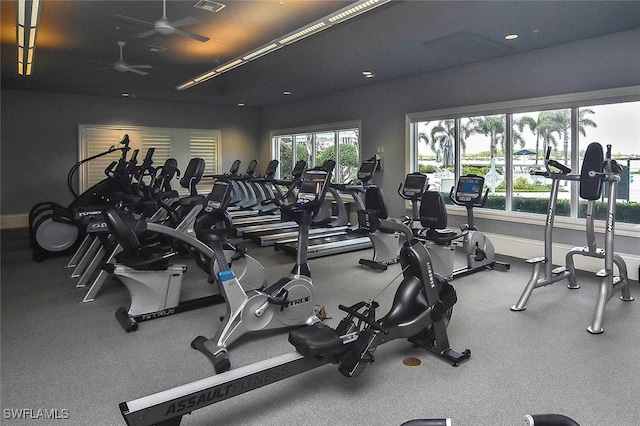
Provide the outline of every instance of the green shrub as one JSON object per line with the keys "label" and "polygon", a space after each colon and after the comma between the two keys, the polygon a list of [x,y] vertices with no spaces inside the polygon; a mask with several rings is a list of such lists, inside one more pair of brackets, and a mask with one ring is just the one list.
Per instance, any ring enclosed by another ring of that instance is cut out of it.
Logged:
{"label": "green shrub", "polygon": [[425,174],[434,173],[437,171],[435,167],[432,165],[428,165],[419,164],[418,167],[418,171]]}

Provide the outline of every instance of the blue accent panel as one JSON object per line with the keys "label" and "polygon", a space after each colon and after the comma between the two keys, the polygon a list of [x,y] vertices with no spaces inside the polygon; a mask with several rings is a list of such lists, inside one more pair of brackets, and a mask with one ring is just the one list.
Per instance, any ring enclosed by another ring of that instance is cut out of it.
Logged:
{"label": "blue accent panel", "polygon": [[232,270],[226,270],[228,271],[224,271],[218,272],[218,277],[220,280],[221,281],[226,281],[231,280],[235,278],[235,276]]}

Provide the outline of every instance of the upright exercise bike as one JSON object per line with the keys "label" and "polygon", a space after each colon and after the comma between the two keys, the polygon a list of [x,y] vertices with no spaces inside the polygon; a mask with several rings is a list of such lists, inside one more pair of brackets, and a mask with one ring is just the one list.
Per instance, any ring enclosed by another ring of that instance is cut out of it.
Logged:
{"label": "upright exercise bike", "polygon": [[[400,261],[404,277],[397,290],[390,310],[383,318],[376,318],[375,312],[378,305],[376,301],[359,302],[349,307],[340,306],[347,314],[335,329],[319,321],[310,326],[296,329],[289,333],[289,341],[297,350],[288,353],[147,396],[119,404],[119,408],[127,424],[140,426],[157,424],[177,426],[184,415],[207,406],[331,363],[338,364],[340,373],[347,377],[357,377],[374,359],[374,353],[377,346],[395,339],[406,338],[412,343],[425,349],[455,366],[470,357],[470,351],[456,352],[450,348],[446,329],[453,307],[457,300],[455,288],[433,273],[428,252],[422,243],[415,238],[411,229],[405,226],[404,233],[407,239],[400,252]],[[429,192],[425,203],[436,208],[428,215],[439,216],[446,213],[440,194],[436,192]],[[303,191],[309,191],[309,186],[303,183]],[[322,186],[319,176],[316,186]],[[310,204],[316,196],[311,194]]]}
{"label": "upright exercise bike", "polygon": [[471,174],[460,177],[456,186],[451,188],[449,197],[455,205],[466,207],[467,217],[467,224],[461,225],[461,230],[463,234],[463,248],[466,259],[466,266],[454,269],[452,272],[452,278],[455,278],[467,275],[487,269],[497,269],[503,271],[510,269],[510,264],[496,260],[494,246],[487,236],[480,232],[475,225],[474,218],[473,209],[477,207],[483,207],[487,200],[489,189],[487,188],[483,196],[484,177]]}
{"label": "upright exercise bike", "polygon": [[194,228],[198,239],[205,242],[213,251],[218,265],[222,265],[218,274],[220,293],[224,295],[227,311],[214,337],[209,339],[203,336],[197,336],[190,345],[204,354],[212,361],[217,374],[231,369],[231,365],[228,354],[228,346],[242,335],[252,331],[312,324],[321,320],[323,316],[322,309],[314,305],[315,293],[307,260],[307,249],[309,228],[314,216],[319,210],[324,201],[324,197],[335,163],[329,160],[322,166],[311,169],[306,172],[295,203],[291,205],[284,204],[280,206],[283,216],[290,218],[299,224],[297,257],[296,263],[289,276],[281,279],[267,288],[246,292],[231,269],[226,264],[223,248],[230,228],[230,220],[226,212],[231,186],[228,182],[216,181],[212,192],[213,198],[209,199],[204,207],[208,214],[202,216],[196,221]]}

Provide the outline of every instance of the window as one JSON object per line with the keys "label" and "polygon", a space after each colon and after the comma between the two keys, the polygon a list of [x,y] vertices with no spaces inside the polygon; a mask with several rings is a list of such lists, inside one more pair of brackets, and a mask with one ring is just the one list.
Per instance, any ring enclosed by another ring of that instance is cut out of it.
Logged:
{"label": "window", "polygon": [[[528,214],[546,214],[550,181],[541,177],[531,176],[529,172],[531,168],[542,168],[547,147],[551,148],[551,158],[566,165],[578,175],[587,144],[595,141],[600,142],[606,150],[606,144],[612,144],[612,156],[623,168],[618,186],[616,220],[620,223],[640,223],[640,113],[640,89],[631,94],[620,91],[618,103],[598,102],[598,93],[518,101],[464,108],[459,111],[452,109],[409,115],[410,145],[410,171],[418,170],[428,175],[430,187],[442,192],[448,202],[448,192],[460,175],[472,173],[485,177],[485,184],[490,192],[485,208]],[[572,218],[584,218],[586,201],[579,201],[577,182],[560,182],[557,215]],[[602,201],[595,218],[603,220],[606,204]],[[602,99],[616,98],[608,92]]]}
{"label": "window", "polygon": [[[220,134],[219,130],[158,128],[123,126],[79,125],[79,160],[107,151],[113,145],[119,146],[119,142],[125,134],[129,134],[131,150],[129,156],[133,154],[133,150],[140,149],[137,158],[139,165],[149,148],[154,148],[153,163],[155,167],[161,166],[168,157],[177,159],[179,169],[184,170],[191,158],[198,157],[203,158],[206,164],[205,175],[213,175],[218,173],[220,160],[219,155]],[[85,163],[79,171],[80,185],[80,191],[84,191],[92,185],[105,178],[104,170],[113,161],[117,161],[121,153],[118,151]],[[197,189],[202,193],[206,193],[211,189],[213,178],[203,178]],[[173,189],[181,189],[176,181]]]}
{"label": "window", "polygon": [[[592,142],[600,142],[606,154],[607,144],[612,146],[612,158],[623,167],[617,187],[616,222],[639,223],[638,214],[640,207],[640,101],[619,104],[599,105],[577,108],[577,115],[579,122],[579,161],[580,167],[587,146]],[[606,209],[605,201],[596,205],[596,219],[604,220]],[[579,217],[584,217],[586,209],[586,202],[580,201]]]}
{"label": "window", "polygon": [[329,125],[311,129],[286,130],[273,132],[272,141],[274,156],[280,161],[279,176],[289,176],[295,163],[300,160],[305,160],[308,168],[320,165],[330,159],[336,161],[333,177],[333,181],[338,183],[347,182],[356,178],[359,165],[359,123],[350,123],[341,125]]}
{"label": "window", "polygon": [[506,123],[506,115],[486,115],[484,116],[465,117],[458,120],[460,128],[461,170],[461,175],[473,174],[485,177],[485,185],[490,191],[491,199],[487,198],[486,208],[505,210],[505,181],[506,159],[505,145],[507,137],[505,129]]}
{"label": "window", "polygon": [[[535,111],[523,113],[513,114],[512,138],[513,142],[513,157],[511,186],[513,195],[512,202],[512,210],[519,212],[546,214],[548,195],[551,187],[550,181],[540,176],[533,176],[528,172],[531,168],[542,170],[547,147],[551,147],[550,158],[560,162],[570,167],[571,117],[571,109],[556,109],[558,110]],[[566,181],[560,181],[556,211],[556,216],[570,216],[570,183]]]}

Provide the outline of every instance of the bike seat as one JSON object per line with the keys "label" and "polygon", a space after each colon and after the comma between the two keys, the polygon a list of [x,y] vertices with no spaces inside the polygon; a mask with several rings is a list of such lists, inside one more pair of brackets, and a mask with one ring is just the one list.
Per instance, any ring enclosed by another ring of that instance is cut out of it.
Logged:
{"label": "bike seat", "polygon": [[341,354],[344,350],[344,346],[342,340],[335,330],[321,322],[317,322],[312,325],[294,330],[289,333],[288,341],[296,348],[296,350],[306,356],[323,357]]}

